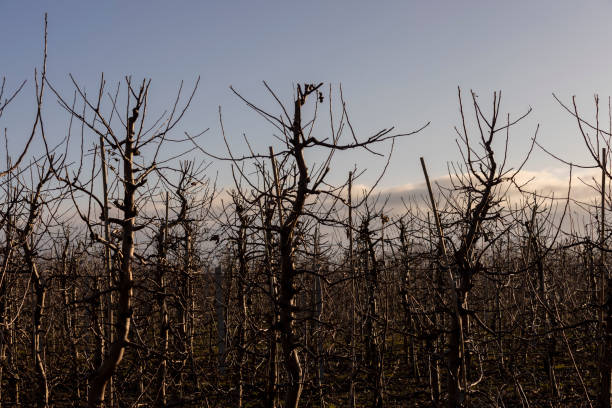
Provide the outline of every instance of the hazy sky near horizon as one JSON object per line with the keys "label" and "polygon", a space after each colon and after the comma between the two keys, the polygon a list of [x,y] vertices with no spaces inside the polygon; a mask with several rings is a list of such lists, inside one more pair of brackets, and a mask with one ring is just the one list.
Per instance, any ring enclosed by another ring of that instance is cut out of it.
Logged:
{"label": "hazy sky near horizon", "polygon": [[[0,76],[6,77],[9,91],[26,78],[29,84],[0,119],[0,128],[7,128],[10,150],[17,151],[33,118],[33,69],[40,66],[44,12],[49,12],[48,77],[53,86],[69,98],[74,90],[67,75],[71,73],[89,92],[95,92],[101,71],[112,84],[127,76],[152,79],[152,99],[160,110],[172,102],[181,79],[189,86],[201,75],[199,90],[189,113],[179,128],[193,133],[210,128],[200,142],[212,153],[225,153],[218,118],[218,106],[222,107],[226,130],[232,144],[239,150],[244,132],[261,152],[274,142],[272,129],[230,92],[230,84],[251,100],[278,112],[261,82],[265,80],[288,102],[295,82],[320,82],[342,85],[354,126],[363,137],[392,125],[399,131],[409,131],[431,122],[420,134],[399,140],[382,186],[390,187],[422,181],[418,156],[424,156],[434,177],[446,174],[446,162],[460,160],[453,126],[460,124],[456,89],[460,85],[466,98],[472,88],[488,110],[493,90],[503,90],[502,111],[517,117],[531,107],[533,113],[511,134],[511,161],[519,163],[539,123],[539,142],[568,160],[585,163],[587,156],[574,120],[553,100],[552,93],[569,102],[574,94],[587,115],[592,111],[594,93],[600,94],[607,115],[607,97],[612,94],[612,24],[612,1],[263,1],[61,1],[45,2],[1,0],[0,5]],[[336,181],[344,177],[354,165],[371,170],[361,182],[372,182],[385,162],[362,152],[339,155],[332,168]],[[69,120],[48,92],[45,119],[49,136],[61,140]],[[537,149],[527,167],[533,171],[562,167]],[[218,171],[221,184],[231,182],[228,163],[215,163],[210,171]]]}

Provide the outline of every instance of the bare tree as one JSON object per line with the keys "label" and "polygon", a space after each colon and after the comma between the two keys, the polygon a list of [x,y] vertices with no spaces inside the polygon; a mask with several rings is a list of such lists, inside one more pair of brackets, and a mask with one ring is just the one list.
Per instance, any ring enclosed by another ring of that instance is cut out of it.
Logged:
{"label": "bare tree", "polygon": [[[67,169],[63,172],[55,170],[56,177],[69,188],[74,205],[79,217],[85,222],[92,238],[115,253],[118,258],[116,289],[118,293],[114,335],[107,354],[91,376],[91,387],[88,398],[90,407],[103,406],[105,395],[105,389],[123,358],[126,346],[130,343],[129,335],[132,317],[133,301],[135,248],[135,233],[145,227],[138,224],[139,207],[146,196],[138,193],[148,183],[148,177],[165,166],[172,157],[159,156],[161,148],[168,136],[186,112],[197,88],[197,82],[183,107],[179,108],[182,85],[172,109],[150,125],[145,120],[148,104],[149,81],[144,80],[135,87],[130,77],[125,79],[126,97],[126,118],[120,118],[118,111],[118,92],[108,95],[110,102],[110,114],[103,113],[103,101],[106,91],[106,84],[102,75],[96,99],[91,100],[82,88],[73,80],[76,90],[82,101],[82,110],[78,111],[62,97],[60,93],[51,87],[58,98],[61,106],[74,118],[82,124],[81,139],[83,140],[86,130],[103,139],[111,154],[121,164],[122,172],[112,168],[117,197],[113,202],[114,209],[121,213],[119,217],[111,216],[106,200],[106,189],[102,199],[94,192],[95,172],[92,166],[92,177],[85,176],[82,157],[77,168],[71,172]],[[109,240],[99,233],[101,226],[105,232],[108,224],[119,226],[121,238],[117,241]],[[96,204],[100,221],[93,221],[91,211],[92,202]],[[81,210],[81,194],[87,198],[88,210]],[[137,160],[147,150],[153,155],[147,160]],[[107,165],[103,163],[103,175]],[[114,125],[118,121],[120,126]]]}
{"label": "bare tree", "polygon": [[[278,301],[279,313],[278,327],[283,355],[283,360],[288,379],[288,385],[285,397],[285,407],[295,407],[299,405],[304,383],[304,371],[300,354],[301,343],[296,324],[299,309],[296,296],[299,292],[296,279],[303,272],[296,267],[296,233],[299,225],[311,216],[322,222],[326,217],[313,212],[308,202],[310,198],[326,196],[339,198],[339,188],[327,187],[325,180],[330,170],[329,166],[336,151],[360,148],[368,149],[373,145],[386,140],[391,140],[407,134],[393,134],[391,129],[384,129],[363,141],[359,141],[350,126],[347,116],[346,106],[342,100],[340,121],[335,124],[332,116],[332,132],[329,138],[321,138],[314,135],[317,107],[325,99],[320,89],[322,84],[306,84],[296,86],[296,93],[292,105],[292,116],[288,113],[290,108],[283,105],[278,97],[268,88],[280,106],[282,113],[278,116],[268,113],[237,94],[250,107],[271,123],[282,135],[283,150],[276,154],[270,148],[270,155],[260,155],[253,153],[247,157],[237,158],[230,151],[227,160],[231,160],[235,164],[234,168],[242,179],[249,180],[242,168],[242,162],[246,160],[257,161],[259,168],[265,167],[261,160],[271,157],[272,165],[272,189],[258,187],[252,182],[248,182],[249,186],[256,191],[255,196],[271,196],[271,202],[275,203],[278,216],[276,225],[271,225],[272,231],[278,234],[278,252],[280,268]],[[329,152],[320,165],[309,167],[305,157],[306,150],[325,147]],[[306,121],[303,117],[303,110],[311,95],[314,102],[314,114],[312,119]],[[341,143],[340,138],[347,124],[350,129],[353,141],[349,143]]]}
{"label": "bare tree", "polygon": [[[468,371],[470,367],[468,350],[470,327],[470,316],[478,317],[468,308],[468,297],[474,285],[474,278],[485,269],[483,258],[491,244],[486,244],[483,249],[479,248],[478,241],[494,242],[499,236],[487,236],[487,225],[501,220],[505,188],[502,183],[512,183],[516,175],[527,159],[517,169],[511,170],[506,169],[506,151],[502,152],[500,162],[493,145],[496,135],[505,133],[508,141],[510,128],[526,116],[529,112],[511,120],[509,114],[505,122],[500,116],[501,94],[494,93],[492,111],[489,117],[485,116],[478,102],[476,94],[472,92],[472,101],[478,140],[476,145],[472,140],[467,126],[460,90],[459,101],[462,126],[456,129],[461,142],[460,150],[464,161],[464,169],[456,170],[452,177],[453,189],[459,196],[453,197],[447,194],[447,200],[453,200],[449,204],[459,217],[450,228],[443,228],[430,190],[430,196],[434,210],[447,276],[445,280],[450,296],[448,306],[450,323],[449,334],[447,390],[449,407],[466,406],[471,390],[481,380],[470,378]],[[450,235],[451,230],[458,235],[454,237]]]}
{"label": "bare tree", "polygon": [[[612,136],[612,112],[610,108],[610,99],[608,103],[608,117],[609,121],[607,131],[600,121],[600,110],[599,95],[594,95],[595,116],[594,121],[587,120],[578,109],[575,95],[570,106],[565,104],[553,94],[554,98],[560,103],[562,107],[576,119],[578,129],[588,153],[594,163],[580,166],[587,168],[598,168],[601,172],[601,181],[597,188],[601,198],[599,208],[594,209],[595,213],[599,212],[598,226],[599,234],[597,246],[600,250],[598,296],[599,322],[599,330],[600,336],[598,356],[594,359],[599,361],[599,390],[597,396],[598,407],[609,408],[612,403],[612,281],[607,265],[605,253],[609,252],[607,241],[609,237],[605,222],[605,214],[609,206],[610,196],[609,188],[606,190],[606,179],[609,187],[612,176],[610,169],[610,143]],[[567,161],[554,156],[561,161],[567,164]]]}

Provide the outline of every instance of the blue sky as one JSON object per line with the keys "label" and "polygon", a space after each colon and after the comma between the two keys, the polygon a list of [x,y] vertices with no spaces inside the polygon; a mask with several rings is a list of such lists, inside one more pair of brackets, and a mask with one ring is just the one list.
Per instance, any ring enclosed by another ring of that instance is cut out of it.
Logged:
{"label": "blue sky", "polygon": [[[410,131],[431,120],[431,125],[419,135],[400,140],[382,186],[390,187],[418,182],[422,179],[418,157],[425,156],[434,176],[444,175],[447,161],[459,160],[453,126],[459,124],[457,86],[461,86],[466,97],[473,88],[488,108],[492,91],[503,90],[502,110],[517,115],[532,107],[534,112],[514,132],[510,151],[517,164],[539,122],[541,143],[570,160],[585,162],[586,156],[574,122],[551,97],[552,91],[568,102],[574,93],[587,113],[591,110],[593,93],[599,93],[604,101],[612,92],[612,40],[612,1],[307,1],[103,1],[0,1],[0,76],[5,76],[10,90],[27,78],[29,85],[0,120],[0,126],[7,129],[11,149],[17,150],[33,115],[33,69],[40,64],[44,12],[49,12],[49,81],[67,97],[74,91],[67,77],[70,72],[88,91],[95,91],[101,71],[111,84],[128,75],[151,78],[153,106],[159,110],[172,102],[180,79],[190,84],[201,75],[199,92],[180,129],[192,132],[211,128],[202,142],[210,152],[224,153],[217,116],[218,105],[223,107],[226,131],[239,151],[242,133],[246,133],[257,149],[264,151],[273,142],[272,130],[229,91],[230,84],[253,101],[274,109],[274,104],[260,81],[265,80],[288,101],[296,82],[342,83],[354,127],[364,136],[393,125],[400,131]],[[332,179],[341,180],[354,164],[371,170],[361,182],[370,183],[384,163],[364,153],[340,155],[334,163]],[[50,135],[59,140],[66,131],[67,117],[55,104],[49,92],[45,117]],[[528,168],[535,171],[560,166],[540,152],[535,153]],[[230,181],[227,164],[217,162],[210,171],[219,171],[221,184]]]}

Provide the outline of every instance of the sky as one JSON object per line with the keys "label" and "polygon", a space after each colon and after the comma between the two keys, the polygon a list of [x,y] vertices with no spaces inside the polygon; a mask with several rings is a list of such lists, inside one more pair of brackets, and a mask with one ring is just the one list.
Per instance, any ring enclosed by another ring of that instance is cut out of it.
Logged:
{"label": "sky", "polygon": [[[230,85],[250,100],[273,112],[280,112],[261,81],[265,81],[289,103],[296,83],[323,82],[336,90],[341,83],[353,126],[361,138],[393,125],[398,132],[409,132],[431,122],[421,133],[398,140],[381,186],[394,191],[423,181],[419,157],[424,156],[432,177],[444,177],[449,162],[460,160],[454,127],[460,124],[456,87],[461,87],[466,102],[471,89],[477,93],[480,103],[490,112],[493,91],[502,91],[501,111],[515,118],[531,108],[532,112],[511,134],[510,163],[520,163],[539,124],[538,141],[549,150],[572,162],[590,163],[574,119],[552,98],[552,92],[568,103],[574,94],[586,116],[592,113],[594,94],[599,94],[605,105],[612,92],[612,24],[612,1],[334,1],[101,1],[0,1],[0,77],[6,77],[8,90],[16,88],[25,78],[27,86],[0,119],[0,127],[7,130],[10,152],[18,152],[34,116],[34,69],[41,65],[44,12],[48,12],[48,80],[68,100],[74,91],[69,73],[89,92],[95,92],[102,72],[111,85],[130,75],[136,80],[151,78],[152,110],[160,113],[172,104],[181,79],[187,89],[200,77],[199,90],[178,131],[194,133],[210,128],[199,142],[211,153],[225,155],[218,114],[222,108],[226,134],[235,151],[244,150],[243,133],[257,151],[264,152],[275,143],[274,130],[230,92]],[[368,171],[359,182],[366,185],[375,181],[386,161],[363,151],[339,154],[334,161],[330,181],[340,182],[354,166]],[[65,136],[69,116],[56,105],[55,96],[48,92],[44,116],[49,137],[59,141]],[[568,172],[564,166],[536,148],[526,168],[535,175]],[[210,168],[222,185],[232,183],[228,162],[213,162]],[[316,130],[327,136],[329,125],[324,123]],[[33,156],[42,152],[39,144],[31,150]],[[377,150],[388,152],[389,144]],[[316,163],[318,154],[308,158]]]}

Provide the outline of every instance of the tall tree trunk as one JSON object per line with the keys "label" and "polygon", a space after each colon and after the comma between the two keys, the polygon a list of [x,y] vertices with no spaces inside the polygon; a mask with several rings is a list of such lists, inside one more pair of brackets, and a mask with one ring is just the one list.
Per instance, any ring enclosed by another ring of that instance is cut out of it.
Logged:
{"label": "tall tree trunk", "polygon": [[226,339],[226,310],[223,292],[223,278],[221,265],[217,265],[215,269],[215,305],[217,321],[217,358],[220,374],[224,374],[225,369]]}
{"label": "tall tree trunk", "polygon": [[325,406],[323,389],[324,379],[324,364],[325,360],[323,354],[323,343],[322,326],[321,322],[323,313],[323,292],[321,276],[322,267],[319,258],[319,247],[320,233],[317,228],[315,235],[315,240],[313,262],[313,269],[315,274],[313,291],[314,305],[313,315],[314,319],[314,333],[313,337],[316,342],[316,355],[317,375],[316,379],[317,383],[317,389],[319,400],[319,406],[323,408]]}
{"label": "tall tree trunk", "polygon": [[237,366],[235,382],[237,387],[236,396],[237,407],[242,408],[243,404],[244,382],[244,369],[246,346],[246,326],[248,314],[247,307],[245,288],[247,277],[247,261],[246,257],[247,245],[246,227],[248,222],[244,214],[242,207],[238,204],[236,207],[236,211],[239,218],[239,228],[237,240],[238,252],[238,276],[237,289],[239,313],[239,323],[237,335]]}
{"label": "tall tree trunk", "polygon": [[119,276],[119,295],[115,337],[110,347],[108,354],[100,366],[92,376],[90,393],[88,399],[88,406],[98,408],[104,405],[105,390],[116,369],[123,358],[128,339],[131,324],[132,306],[133,278],[132,262],[135,248],[134,241],[135,218],[137,214],[135,203],[135,195],[137,187],[134,178],[134,147],[135,125],[139,115],[139,111],[142,100],[143,87],[136,105],[132,111],[132,115],[128,118],[126,139],[123,148],[123,185],[124,191],[122,207],[123,212],[122,229],[122,237]]}
{"label": "tall tree trunk", "polygon": [[454,309],[459,312],[451,314],[451,324],[449,336],[448,365],[448,407],[451,408],[463,407],[466,398],[465,383],[463,380],[465,376],[465,357],[464,334],[465,320],[467,316],[461,312],[467,305],[467,293],[451,288],[451,290],[456,290],[457,296],[457,303]]}
{"label": "tall tree trunk", "polygon": [[606,284],[607,288],[605,293],[606,293],[607,298],[604,305],[605,314],[605,318],[603,348],[600,371],[601,375],[600,380],[599,401],[599,406],[602,408],[609,408],[612,404],[612,279],[608,278]]}
{"label": "tall tree trunk", "polygon": [[601,302],[602,308],[600,314],[600,320],[602,337],[600,367],[599,366],[600,386],[598,397],[598,404],[600,408],[610,408],[612,404],[612,286],[610,280],[607,275],[607,269],[605,263],[605,253],[603,249],[605,242],[605,195],[606,191],[605,182],[606,180],[607,160],[606,148],[602,148],[601,167],[602,167],[601,182],[601,201],[600,240],[600,245],[602,246],[600,263],[601,277]]}
{"label": "tall tree trunk", "polygon": [[293,261],[293,232],[283,228],[280,235],[281,270],[279,303],[280,309],[280,319],[279,323],[281,330],[281,342],[283,349],[283,354],[285,365],[289,378],[289,383],[285,401],[285,408],[297,408],[299,403],[303,387],[303,371],[298,352],[298,342],[296,336],[294,324],[296,307],[294,295],[297,291],[294,285],[295,269]]}
{"label": "tall tree trunk", "polygon": [[61,278],[60,282],[63,295],[63,309],[64,318],[63,327],[65,335],[69,342],[70,355],[72,375],[72,382],[74,385],[72,388],[72,394],[73,406],[78,406],[81,399],[81,379],[78,370],[78,355],[74,330],[73,315],[73,308],[71,305],[75,298],[75,285],[71,285],[69,290],[68,282],[69,274],[73,269],[73,264],[74,260],[68,258],[68,251],[70,243],[68,236],[62,252]]}
{"label": "tall tree trunk", "polygon": [[46,289],[36,263],[34,262],[32,250],[26,239],[24,245],[25,259],[31,274],[34,289],[35,299],[33,318],[32,352],[34,359],[35,371],[38,378],[37,405],[40,407],[48,407],[49,397],[49,389],[45,367],[44,358],[44,351],[41,337],[44,332],[42,326],[42,317],[44,312],[46,293]]}
{"label": "tall tree trunk", "polygon": [[265,228],[264,232],[265,262],[268,272],[268,289],[270,298],[269,347],[267,366],[268,370],[266,401],[266,408],[276,408],[278,403],[278,392],[277,388],[278,382],[278,363],[277,359],[278,353],[277,347],[279,340],[278,325],[278,314],[277,307],[278,299],[276,273],[273,263],[272,248],[272,239],[271,222],[274,214],[274,210],[267,198],[262,208],[262,217],[264,221]]}
{"label": "tall tree trunk", "polygon": [[0,272],[0,401],[11,401],[9,393],[4,391],[4,385],[5,367],[7,370],[6,374],[9,376],[9,382],[12,375],[9,363],[8,365],[9,346],[11,334],[11,328],[7,318],[9,302],[8,295],[8,289],[7,282],[10,262],[12,255],[13,249],[11,244],[12,240],[12,233],[10,215],[8,215],[9,220],[6,224],[5,239],[6,245],[3,251],[3,257],[2,268]]}
{"label": "tall tree trunk", "polygon": [[367,284],[368,310],[366,317],[365,327],[366,331],[366,358],[369,365],[370,376],[374,381],[374,389],[372,406],[378,408],[382,407],[384,403],[383,374],[383,365],[381,347],[381,338],[379,325],[377,323],[379,316],[377,298],[379,275],[378,265],[379,261],[376,256],[374,245],[371,238],[371,233],[369,229],[369,219],[365,218],[361,227],[361,238],[364,243],[364,264]]}
{"label": "tall tree trunk", "polygon": [[356,404],[356,392],[355,388],[356,366],[356,337],[356,275],[354,259],[353,217],[352,194],[353,172],[351,171],[348,178],[347,204],[348,208],[348,225],[347,229],[349,242],[349,268],[351,287],[351,327],[350,344],[351,348],[350,353],[351,363],[350,368],[349,403],[351,408],[355,408]]}
{"label": "tall tree trunk", "polygon": [[167,290],[165,280],[165,274],[167,266],[167,250],[166,245],[168,229],[168,217],[169,203],[168,195],[166,192],[165,209],[165,218],[158,234],[158,251],[157,278],[158,294],[157,298],[160,316],[160,341],[161,339],[159,370],[157,382],[157,394],[155,400],[157,406],[164,407],[167,403],[167,373],[169,342],[169,323],[166,293]]}
{"label": "tall tree trunk", "polygon": [[[113,312],[114,298],[112,287],[114,286],[112,269],[111,250],[110,246],[104,245],[104,264],[107,294],[101,302],[103,302],[106,318],[105,332],[102,341],[112,344],[114,340],[114,314]],[[106,151],[104,138],[100,135],[99,139],[101,164],[102,182],[103,207],[102,209],[104,220],[103,231],[104,229],[104,238],[107,242],[111,241],[109,214],[108,187],[108,169],[106,157]],[[113,378],[112,374],[108,381],[107,390],[108,388],[108,401],[111,408],[115,407],[114,398]]]}

